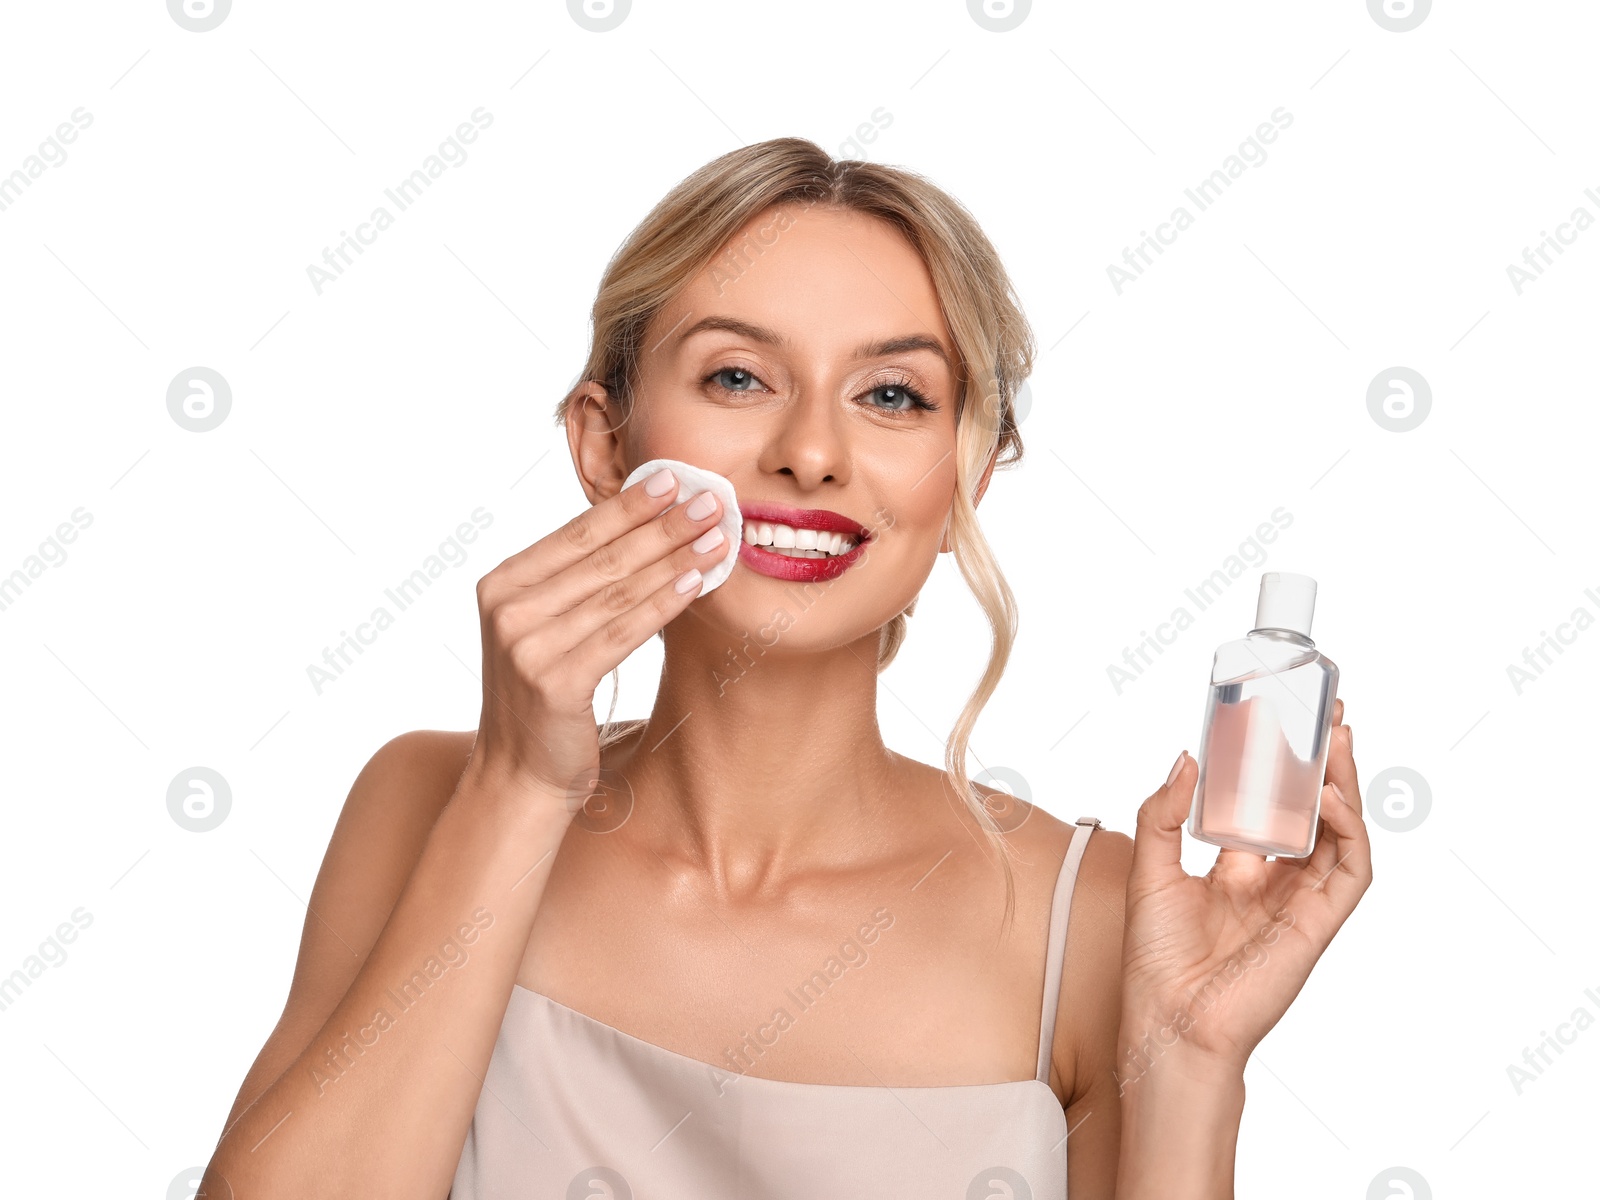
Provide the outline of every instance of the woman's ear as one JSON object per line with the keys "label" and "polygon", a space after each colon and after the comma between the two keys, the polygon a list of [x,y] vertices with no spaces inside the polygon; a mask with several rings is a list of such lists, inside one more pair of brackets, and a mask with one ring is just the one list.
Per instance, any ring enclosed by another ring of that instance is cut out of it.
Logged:
{"label": "woman's ear", "polygon": [[[974,509],[978,505],[986,491],[992,476],[999,454],[998,445],[991,455],[979,479],[973,500]],[[953,549],[949,541],[949,531],[950,521],[953,516],[953,512],[947,518],[941,540],[940,553],[948,553]]]}
{"label": "woman's ear", "polygon": [[581,485],[590,503],[595,504],[618,493],[626,474],[620,430],[622,422],[619,406],[601,383],[586,379],[571,395],[564,415],[569,451]]}

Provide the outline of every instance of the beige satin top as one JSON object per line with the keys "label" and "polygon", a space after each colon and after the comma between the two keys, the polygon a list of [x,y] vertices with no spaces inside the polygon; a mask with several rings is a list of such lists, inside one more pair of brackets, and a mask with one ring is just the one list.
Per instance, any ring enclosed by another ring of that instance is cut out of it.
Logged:
{"label": "beige satin top", "polygon": [[812,1084],[742,1075],[639,1039],[517,984],[512,992],[453,1181],[450,1200],[721,1200],[815,1200],[819,1197],[924,1200],[1062,1200],[1067,1195],[1065,1112],[1047,1083],[1072,890],[1095,818],[1079,818],[1060,871],[1052,901],[1035,1078],[996,1083],[912,1087]]}

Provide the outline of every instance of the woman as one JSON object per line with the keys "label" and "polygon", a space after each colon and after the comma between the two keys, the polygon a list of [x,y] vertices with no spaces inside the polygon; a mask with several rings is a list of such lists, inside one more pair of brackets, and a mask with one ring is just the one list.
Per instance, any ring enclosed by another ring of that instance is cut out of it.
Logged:
{"label": "woman", "polygon": [[[1229,1197],[1247,1055],[1283,1013],[1371,878],[1348,725],[1332,741],[1316,852],[1300,861],[1223,850],[1206,878],[1185,875],[1178,854],[1198,770],[1186,753],[1138,812],[1135,837],[1053,818],[966,780],[967,737],[1003,670],[1014,632],[1013,602],[974,515],[995,467],[1020,454],[1012,396],[1031,368],[1032,339],[995,252],[962,206],[916,175],[864,162],[833,162],[811,142],[786,137],[727,153],[679,184],[620,248],[601,282],[590,362],[558,412],[589,508],[480,580],[484,700],[476,732],[410,732],[381,747],[354,782],[319,875],[286,1010],[242,1086],[206,1176],[209,1195],[308,1196],[920,1196]],[[952,552],[994,629],[993,655],[937,769],[887,750],[875,724],[877,674],[900,648],[915,599],[941,552]],[[658,631],[666,660],[653,710],[645,721],[597,730],[592,700],[603,677]],[[702,574],[726,555],[715,493],[688,498],[670,471],[621,487],[636,466],[656,458],[686,461],[732,481],[746,522],[733,575],[702,599]]]}

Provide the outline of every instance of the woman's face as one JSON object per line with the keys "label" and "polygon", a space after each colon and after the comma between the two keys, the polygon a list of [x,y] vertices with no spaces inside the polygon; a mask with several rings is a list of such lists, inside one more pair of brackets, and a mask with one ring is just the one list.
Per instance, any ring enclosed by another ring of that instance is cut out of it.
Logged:
{"label": "woman's face", "polygon": [[761,213],[653,323],[644,340],[638,403],[619,433],[624,472],[654,457],[682,460],[729,477],[739,498],[747,531],[738,566],[723,585],[688,612],[732,637],[803,652],[852,643],[882,626],[916,597],[941,549],[956,487],[957,352],[924,262],[902,234],[881,219],[840,209],[791,205]]}

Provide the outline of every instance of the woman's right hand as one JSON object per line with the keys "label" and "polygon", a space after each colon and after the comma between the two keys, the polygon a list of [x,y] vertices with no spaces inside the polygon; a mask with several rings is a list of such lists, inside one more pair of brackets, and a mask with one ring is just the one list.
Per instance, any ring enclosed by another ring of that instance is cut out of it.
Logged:
{"label": "woman's right hand", "polygon": [[603,501],[491,570],[477,584],[483,652],[483,703],[477,737],[464,778],[495,791],[511,790],[571,819],[599,781],[599,744],[592,699],[601,680],[635,649],[686,608],[701,593],[701,573],[726,555],[726,539],[716,528],[722,507],[709,491],[656,520],[675,501],[681,484],[665,469]]}

